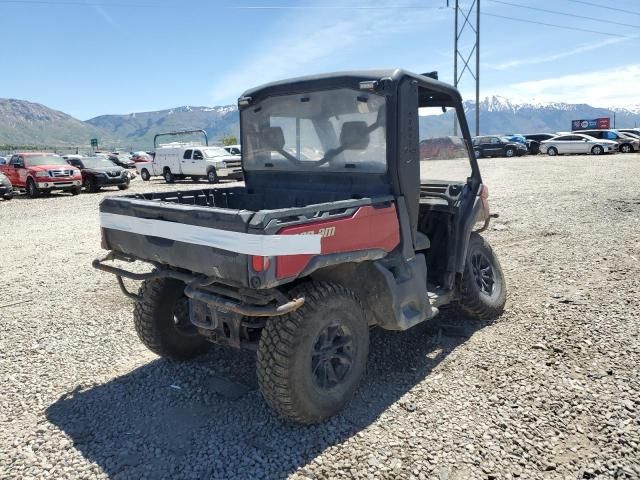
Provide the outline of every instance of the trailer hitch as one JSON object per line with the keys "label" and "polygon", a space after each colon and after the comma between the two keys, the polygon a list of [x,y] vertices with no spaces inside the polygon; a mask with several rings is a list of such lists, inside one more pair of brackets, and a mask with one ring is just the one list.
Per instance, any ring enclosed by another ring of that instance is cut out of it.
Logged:
{"label": "trailer hitch", "polygon": [[276,290],[265,290],[264,295],[269,295],[279,303],[275,305],[263,305],[251,304],[241,300],[229,298],[203,289],[217,282],[217,278],[199,276],[160,267],[156,264],[156,269],[150,272],[138,273],[103,263],[110,260],[119,260],[131,262],[136,260],[111,252],[102,259],[93,259],[92,266],[97,269],[115,275],[120,288],[125,295],[135,301],[141,301],[140,296],[127,290],[122,278],[140,281],[158,278],[172,278],[182,281],[186,284],[184,293],[187,297],[207,304],[214,308],[224,311],[230,311],[244,316],[255,317],[264,317],[285,315],[298,309],[304,304],[306,298],[302,297],[290,300],[281,292]]}

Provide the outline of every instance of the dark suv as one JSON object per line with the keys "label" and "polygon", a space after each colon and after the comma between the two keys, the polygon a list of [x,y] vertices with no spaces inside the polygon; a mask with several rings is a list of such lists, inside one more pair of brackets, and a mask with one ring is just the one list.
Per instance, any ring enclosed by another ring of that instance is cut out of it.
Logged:
{"label": "dark suv", "polygon": [[101,187],[112,186],[116,186],[121,190],[128,189],[131,178],[129,172],[124,168],[115,164],[110,160],[100,157],[84,157],[82,158],[72,158],[67,160],[68,163],[80,169],[82,174],[82,184],[86,191],[92,193],[99,191]]}
{"label": "dark suv", "polygon": [[603,139],[615,141],[618,145],[619,151],[623,153],[632,153],[640,149],[640,142],[639,140],[628,136],[623,133],[620,133],[613,130],[606,130],[582,130],[574,132],[590,136],[597,139]]}
{"label": "dark suv", "polygon": [[477,157],[479,158],[486,157],[510,157],[526,155],[528,151],[526,144],[509,140],[508,138],[500,136],[482,136],[473,138],[473,147]]}

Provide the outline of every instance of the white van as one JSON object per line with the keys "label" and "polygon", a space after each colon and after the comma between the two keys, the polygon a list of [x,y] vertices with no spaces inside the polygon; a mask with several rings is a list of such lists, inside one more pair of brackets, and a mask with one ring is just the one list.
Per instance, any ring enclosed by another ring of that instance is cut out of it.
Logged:
{"label": "white van", "polygon": [[222,178],[241,180],[242,176],[241,160],[239,156],[229,154],[224,148],[216,146],[207,146],[199,144],[173,144],[159,145],[155,152],[155,158],[148,164],[144,162],[136,165],[142,176],[143,180],[153,175],[162,175],[167,183],[173,183],[177,179],[191,178],[195,181],[205,177],[209,183],[216,183]]}

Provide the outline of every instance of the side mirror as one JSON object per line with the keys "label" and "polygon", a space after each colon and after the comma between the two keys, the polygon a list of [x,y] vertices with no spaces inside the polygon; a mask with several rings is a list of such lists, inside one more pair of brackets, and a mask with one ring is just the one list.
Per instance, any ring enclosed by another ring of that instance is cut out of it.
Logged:
{"label": "side mirror", "polygon": [[340,136],[340,143],[345,149],[358,150],[365,150],[369,143],[369,132],[367,124],[365,121],[352,121],[346,122],[342,125]]}
{"label": "side mirror", "polygon": [[588,142],[589,140],[585,138],[586,139],[583,139],[584,142]]}

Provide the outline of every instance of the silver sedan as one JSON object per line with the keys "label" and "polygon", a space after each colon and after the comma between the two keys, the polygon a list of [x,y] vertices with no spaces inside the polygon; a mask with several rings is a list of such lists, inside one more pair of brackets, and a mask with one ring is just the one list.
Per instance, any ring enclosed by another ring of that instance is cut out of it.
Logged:
{"label": "silver sedan", "polygon": [[612,153],[617,150],[618,144],[614,141],[594,138],[587,135],[573,133],[573,134],[560,135],[540,143],[540,152],[553,156],[561,154],[586,154],[590,153],[595,155],[599,155],[605,153]]}

